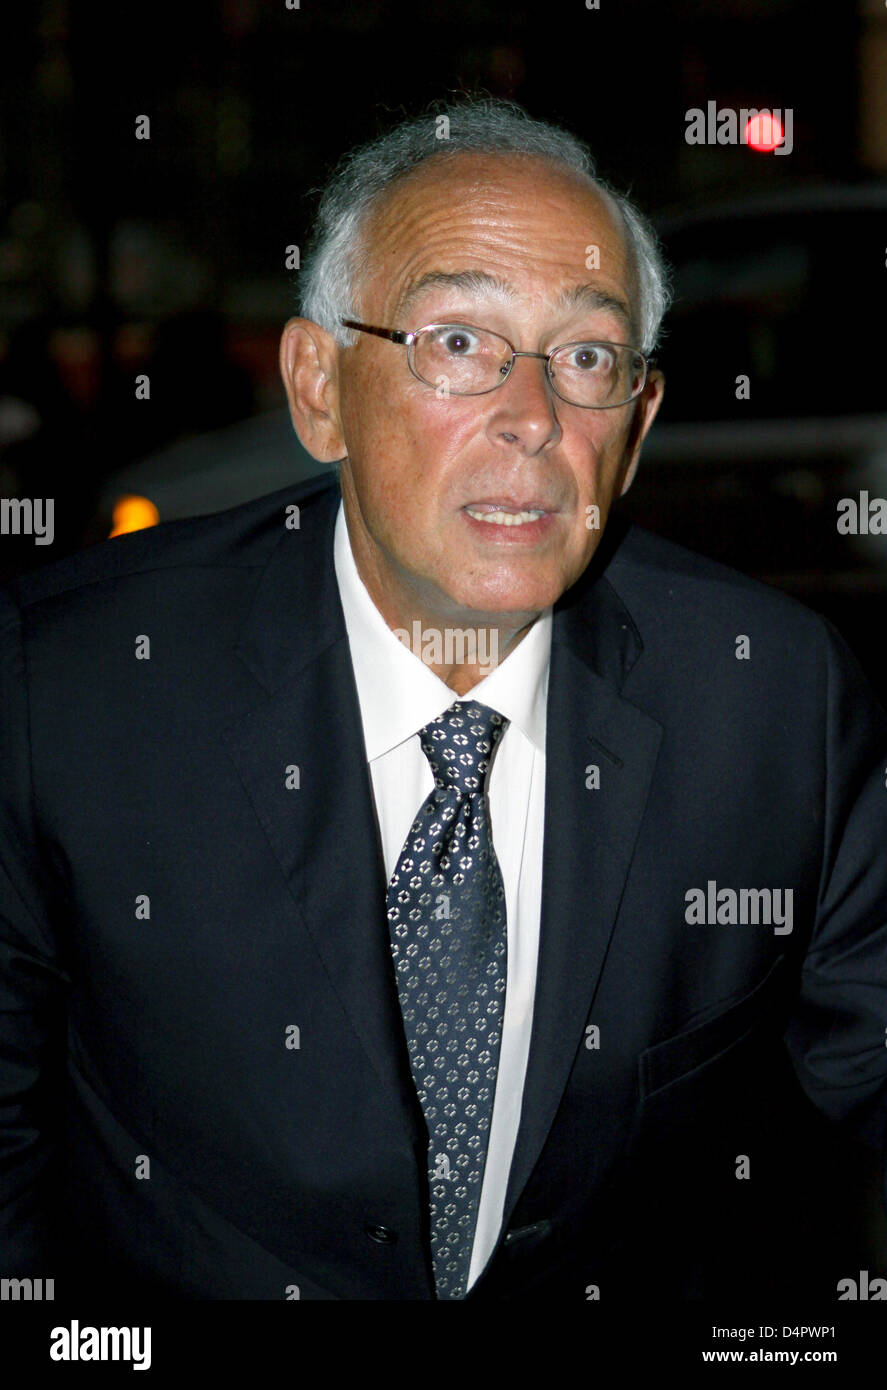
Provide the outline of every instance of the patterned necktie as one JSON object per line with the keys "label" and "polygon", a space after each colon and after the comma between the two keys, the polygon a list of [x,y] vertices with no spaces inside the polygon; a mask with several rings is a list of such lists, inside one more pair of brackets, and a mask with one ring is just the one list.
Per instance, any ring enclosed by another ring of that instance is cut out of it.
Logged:
{"label": "patterned necktie", "polygon": [[435,778],[435,788],[417,814],[388,886],[387,903],[393,958],[413,1077],[428,1127],[431,1246],[438,1299],[459,1299],[466,1293],[496,1086],[506,986],[507,942],[504,885],[489,830],[485,784],[492,753],[508,722],[479,702],[457,703],[418,732]]}

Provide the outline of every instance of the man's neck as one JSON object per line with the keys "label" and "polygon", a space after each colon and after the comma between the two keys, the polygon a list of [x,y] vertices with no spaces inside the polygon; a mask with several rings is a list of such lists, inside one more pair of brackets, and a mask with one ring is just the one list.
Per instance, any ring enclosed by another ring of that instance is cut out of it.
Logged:
{"label": "man's neck", "polygon": [[415,618],[409,629],[394,627],[395,635],[457,695],[465,695],[485,678],[518,646],[532,626],[532,621],[517,632],[495,626],[438,627]]}
{"label": "man's neck", "polygon": [[407,584],[398,584],[367,557],[349,533],[349,542],[357,573],[377,611],[397,638],[457,695],[465,695],[490,674],[516,648],[533,626],[539,615],[533,612],[498,614],[457,607],[442,612],[421,593]]}

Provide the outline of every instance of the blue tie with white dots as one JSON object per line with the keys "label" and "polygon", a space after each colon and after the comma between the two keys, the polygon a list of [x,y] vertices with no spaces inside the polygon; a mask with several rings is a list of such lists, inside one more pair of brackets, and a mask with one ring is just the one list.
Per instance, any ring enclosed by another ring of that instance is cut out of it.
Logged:
{"label": "blue tie with white dots", "polygon": [[466,1294],[496,1086],[505,998],[507,957],[506,907],[503,881],[490,834],[485,782],[494,750],[508,724],[501,715],[476,701],[458,702],[418,732],[435,778],[435,788],[417,814],[388,886],[387,905],[393,958],[413,1077],[427,1123],[431,1245],[437,1298],[458,1300]]}

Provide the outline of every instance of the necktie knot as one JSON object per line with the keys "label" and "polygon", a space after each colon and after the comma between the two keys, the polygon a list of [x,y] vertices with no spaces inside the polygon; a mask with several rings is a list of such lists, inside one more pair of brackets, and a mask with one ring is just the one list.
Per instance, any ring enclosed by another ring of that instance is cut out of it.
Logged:
{"label": "necktie knot", "polygon": [[494,748],[506,729],[507,722],[502,715],[479,702],[455,702],[450,708],[419,731],[422,748],[427,757],[438,789],[455,789],[461,796],[483,792]]}

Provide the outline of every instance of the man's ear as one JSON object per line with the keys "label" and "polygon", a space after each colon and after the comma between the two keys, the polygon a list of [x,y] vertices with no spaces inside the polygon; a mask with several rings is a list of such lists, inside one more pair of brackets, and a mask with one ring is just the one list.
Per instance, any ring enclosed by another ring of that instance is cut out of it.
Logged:
{"label": "man's ear", "polygon": [[626,446],[626,453],[629,458],[629,462],[620,494],[625,495],[632,483],[638,466],[643,441],[657,414],[664,393],[665,379],[662,372],[654,369],[649,374],[643,391],[637,402]]}
{"label": "man's ear", "polygon": [[301,443],[316,460],[327,463],[342,459],[347,453],[339,417],[337,360],[339,348],[331,334],[311,320],[293,317],[285,325],[280,342],[279,363],[293,425]]}

